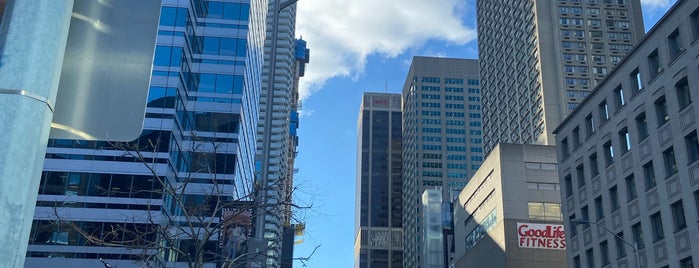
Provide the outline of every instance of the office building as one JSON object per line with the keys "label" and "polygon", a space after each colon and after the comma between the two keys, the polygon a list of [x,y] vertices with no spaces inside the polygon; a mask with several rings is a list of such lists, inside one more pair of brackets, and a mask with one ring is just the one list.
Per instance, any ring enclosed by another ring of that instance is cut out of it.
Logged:
{"label": "office building", "polygon": [[471,176],[483,161],[480,92],[477,60],[465,59],[422,57],[414,57],[403,88],[403,195],[404,267],[420,267],[424,265],[423,250],[426,241],[422,238],[425,222],[422,218],[421,199],[424,190],[441,187],[444,206],[450,206],[450,202],[456,197]]}
{"label": "office building", "polygon": [[576,107],[588,93],[621,59],[643,35],[643,25],[640,0],[541,0],[535,1],[477,0],[477,22],[483,113],[484,148],[487,155],[497,143],[529,143],[554,145],[552,131],[572,109]]}
{"label": "office building", "polygon": [[450,267],[462,268],[473,267],[491,267],[495,268],[516,267],[566,267],[565,234],[562,223],[556,155],[555,147],[542,145],[506,144],[501,143],[495,147],[461,193],[454,205],[454,216],[455,258]]}
{"label": "office building", "polygon": [[558,153],[563,213],[568,234],[568,267],[696,267],[699,255],[696,249],[699,238],[699,159],[699,144],[697,135],[699,112],[699,60],[699,2],[691,0],[679,0],[596,88],[555,130]]}
{"label": "office building", "polygon": [[372,93],[364,92],[360,109],[358,128],[356,197],[355,212],[355,267],[360,268],[397,267],[403,267],[402,196],[402,131],[401,98],[400,94],[382,93]]}
{"label": "office building", "polygon": [[[264,216],[258,218],[256,222],[256,238],[265,240],[268,245],[266,267],[280,267],[282,244],[283,228],[289,226],[293,168],[293,159],[296,155],[288,153],[296,150],[296,144],[291,143],[298,140],[291,135],[292,129],[292,116],[294,116],[298,93],[298,79],[297,64],[306,64],[298,62],[295,47],[297,43],[295,37],[296,13],[296,4],[285,6],[286,1],[278,0],[269,0],[267,18],[264,56],[265,60],[262,72],[262,89],[260,94],[259,119],[257,130],[256,177],[260,185],[264,185],[264,190],[258,191],[257,198],[259,214]],[[295,120],[293,127],[298,127],[298,116]],[[302,51],[306,52],[305,43]]]}
{"label": "office building", "polygon": [[[224,202],[236,200],[249,202],[255,173],[254,164],[260,78],[263,61],[264,23],[267,6],[266,1],[184,1],[164,0],[162,6],[154,62],[143,133],[136,141],[123,143],[70,140],[49,140],[25,267],[103,267],[100,258],[113,267],[140,267],[139,261],[147,257],[152,266],[171,266],[193,261],[196,241],[184,227],[190,223],[200,226],[210,219],[225,216],[206,205],[213,200]],[[207,243],[205,249],[233,258],[245,253],[240,247],[231,256],[220,250],[218,236],[203,237]],[[156,241],[163,233],[150,233],[157,226],[171,231],[173,240]],[[203,261],[213,267],[220,259],[210,253]],[[144,242],[152,247],[152,251],[144,251]]]}

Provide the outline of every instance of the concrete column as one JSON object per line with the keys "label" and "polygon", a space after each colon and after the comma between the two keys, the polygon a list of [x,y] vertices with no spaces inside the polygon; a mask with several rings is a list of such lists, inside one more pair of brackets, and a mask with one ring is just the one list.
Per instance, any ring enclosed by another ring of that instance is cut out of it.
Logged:
{"label": "concrete column", "polygon": [[23,267],[35,206],[53,112],[52,103],[56,95],[74,0],[8,0],[0,29],[0,239],[0,263],[6,267]]}

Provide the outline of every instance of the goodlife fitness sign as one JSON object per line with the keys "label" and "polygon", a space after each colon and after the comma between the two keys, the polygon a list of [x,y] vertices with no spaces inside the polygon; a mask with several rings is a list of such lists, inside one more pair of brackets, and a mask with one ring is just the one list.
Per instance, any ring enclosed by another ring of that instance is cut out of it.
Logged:
{"label": "goodlife fitness sign", "polygon": [[529,248],[546,249],[565,250],[566,248],[564,226],[559,224],[547,224],[525,223],[517,223],[518,243],[520,248]]}

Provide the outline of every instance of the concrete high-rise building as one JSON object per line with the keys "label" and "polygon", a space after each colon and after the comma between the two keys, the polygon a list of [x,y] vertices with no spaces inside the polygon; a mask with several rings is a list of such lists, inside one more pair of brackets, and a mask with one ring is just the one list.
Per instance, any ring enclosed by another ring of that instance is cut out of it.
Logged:
{"label": "concrete high-rise building", "polygon": [[519,144],[504,144],[500,143],[488,156],[480,168],[460,194],[454,205],[454,217],[455,257],[450,266],[456,268],[479,267],[503,268],[510,267],[532,267],[551,268],[566,267],[565,234],[562,221],[556,151],[554,146]]}
{"label": "concrete high-rise building", "polygon": [[403,193],[404,267],[420,267],[425,258],[421,258],[425,242],[423,238],[424,220],[422,220],[421,203],[423,190],[441,187],[443,204],[447,207],[458,194],[483,161],[480,92],[478,69],[478,61],[470,59],[437,58],[429,57],[414,57],[403,88]]}
{"label": "concrete high-rise building", "polygon": [[[699,145],[697,120],[699,113],[699,0],[678,0],[617,66],[561,124],[555,131],[558,152],[562,205],[568,239],[568,267],[696,267],[699,260],[699,225]],[[579,224],[571,225],[574,219]]]}
{"label": "concrete high-rise building", "polygon": [[[266,267],[281,267],[283,229],[290,226],[290,205],[292,201],[293,174],[295,153],[298,139],[295,135],[298,124],[297,104],[298,100],[298,79],[305,69],[306,58],[297,58],[307,56],[305,41],[297,42],[295,38],[296,16],[296,5],[293,1],[269,0],[265,43],[264,64],[262,71],[262,89],[260,94],[259,117],[257,132],[256,178],[263,189],[257,193],[258,210],[260,215],[256,222],[256,238],[265,240],[268,245]],[[301,46],[302,53],[297,53],[296,45]]]}
{"label": "concrete high-rise building", "polygon": [[357,165],[357,179],[355,213],[355,268],[391,267],[396,268],[403,267],[402,196],[402,130],[401,99],[400,94],[383,93],[364,93],[360,111],[358,126]]}
{"label": "concrete high-rise building", "polygon": [[[143,133],[137,140],[126,144],[72,140],[49,140],[25,267],[101,267],[100,257],[114,267],[141,267],[136,261],[143,258],[144,250],[130,248],[142,244],[128,244],[136,237],[156,242],[161,236],[148,232],[155,224],[169,229],[180,238],[161,242],[167,250],[157,251],[158,244],[153,244],[153,265],[170,267],[181,261],[188,261],[197,240],[188,238],[184,226],[198,223],[196,217],[213,220],[222,215],[206,215],[211,200],[248,200],[253,187],[256,133],[261,71],[263,63],[264,29],[267,1],[163,1]],[[208,250],[219,252],[217,235],[208,240]],[[196,216],[183,214],[190,208],[201,208]],[[213,268],[216,256],[205,259]],[[186,190],[164,191],[163,186]]]}
{"label": "concrete high-rise building", "polygon": [[499,0],[477,0],[477,20],[480,69],[482,94],[484,143],[486,155],[498,143],[517,143],[554,144],[553,129],[562,121],[563,117],[576,107],[595,85],[614,67],[642,36],[644,31],[640,0],[545,0],[523,1]]}

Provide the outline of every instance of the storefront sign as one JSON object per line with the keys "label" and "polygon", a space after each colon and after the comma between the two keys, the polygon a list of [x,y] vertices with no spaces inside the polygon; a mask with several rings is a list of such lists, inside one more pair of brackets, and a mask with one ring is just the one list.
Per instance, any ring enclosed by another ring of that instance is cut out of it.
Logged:
{"label": "storefront sign", "polygon": [[526,223],[517,223],[518,242],[520,248],[529,248],[548,249],[565,250],[566,248],[564,226],[559,224],[548,224]]}

